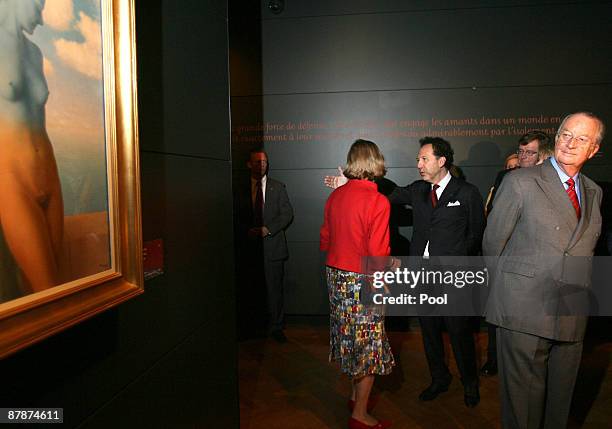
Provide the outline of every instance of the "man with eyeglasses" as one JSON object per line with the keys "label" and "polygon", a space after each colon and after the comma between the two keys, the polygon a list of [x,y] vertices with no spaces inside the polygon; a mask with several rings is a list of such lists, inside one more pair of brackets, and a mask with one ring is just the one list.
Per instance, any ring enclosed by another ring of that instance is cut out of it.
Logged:
{"label": "man with eyeglasses", "polygon": [[[518,157],[518,167],[511,169],[504,169],[497,174],[496,179],[487,199],[485,212],[488,216],[493,208],[494,199],[501,183],[508,173],[519,168],[526,168],[535,166],[539,160],[539,152],[542,147],[551,147],[550,138],[547,133],[537,130],[533,130],[525,134],[519,139],[516,153]],[[485,376],[493,376],[497,374],[498,370],[497,360],[496,329],[493,325],[488,325],[488,334],[487,360],[480,370],[480,373]]]}
{"label": "man with eyeglasses", "polygon": [[[532,167],[536,165],[539,159],[538,154],[541,145],[550,145],[550,138],[547,133],[538,130],[534,130],[528,132],[521,137],[518,142],[518,148],[516,152],[518,159],[518,168],[523,168]],[[503,170],[498,172],[498,173],[491,191],[491,195],[487,202],[486,213],[489,214],[493,208],[493,204],[496,192],[503,179],[509,172],[515,169]]]}
{"label": "man with eyeglasses", "polygon": [[567,424],[572,395],[581,358],[587,316],[585,311],[570,311],[577,295],[584,297],[590,286],[590,261],[601,230],[601,188],[581,172],[583,165],[599,151],[605,130],[603,122],[591,112],[579,112],[565,116],[556,135],[554,156],[534,168],[522,168],[504,178],[495,201],[495,209],[489,215],[483,241],[483,254],[497,260],[486,310],[487,321],[497,326],[498,358],[500,382],[502,428],[564,428]]}

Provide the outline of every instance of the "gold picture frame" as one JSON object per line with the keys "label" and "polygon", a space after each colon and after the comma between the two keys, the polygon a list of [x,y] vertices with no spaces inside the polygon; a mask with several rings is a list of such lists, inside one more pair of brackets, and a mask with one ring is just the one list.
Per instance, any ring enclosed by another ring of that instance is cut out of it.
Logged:
{"label": "gold picture frame", "polygon": [[108,209],[110,268],[98,273],[0,304],[0,359],[142,293],[143,289],[143,280],[139,153],[138,140],[134,0],[102,0],[100,4],[102,43],[102,59],[104,90],[103,105],[108,183]]}

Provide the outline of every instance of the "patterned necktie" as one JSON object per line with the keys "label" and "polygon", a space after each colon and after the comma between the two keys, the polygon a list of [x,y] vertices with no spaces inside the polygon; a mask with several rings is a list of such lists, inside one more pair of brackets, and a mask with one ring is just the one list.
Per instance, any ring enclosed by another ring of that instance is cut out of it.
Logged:
{"label": "patterned necktie", "polygon": [[255,199],[253,207],[253,214],[254,226],[258,227],[263,226],[263,222],[264,200],[263,196],[262,183],[260,179],[256,183],[256,190]]}
{"label": "patterned necktie", "polygon": [[438,202],[438,199],[436,191],[439,187],[439,185],[438,184],[434,184],[431,191],[431,199],[432,207],[435,208]]}
{"label": "patterned necktie", "polygon": [[577,195],[575,188],[575,183],[573,179],[574,178],[570,178],[565,182],[568,186],[566,192],[576,212],[576,215],[579,220],[581,216],[581,211]]}

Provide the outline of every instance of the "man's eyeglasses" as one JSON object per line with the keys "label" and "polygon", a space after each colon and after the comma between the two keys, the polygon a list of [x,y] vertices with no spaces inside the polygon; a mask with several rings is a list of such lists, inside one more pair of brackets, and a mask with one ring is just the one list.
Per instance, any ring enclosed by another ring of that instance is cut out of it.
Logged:
{"label": "man's eyeglasses", "polygon": [[571,132],[567,131],[564,131],[560,133],[556,136],[564,143],[568,143],[574,140],[575,140],[581,145],[585,146],[590,144],[591,143],[591,139],[590,138],[586,136],[582,136],[574,137],[574,136]]}
{"label": "man's eyeglasses", "polygon": [[528,150],[524,150],[520,149],[516,151],[516,154],[520,157],[528,157],[526,158],[532,157],[538,154],[538,152],[536,151]]}

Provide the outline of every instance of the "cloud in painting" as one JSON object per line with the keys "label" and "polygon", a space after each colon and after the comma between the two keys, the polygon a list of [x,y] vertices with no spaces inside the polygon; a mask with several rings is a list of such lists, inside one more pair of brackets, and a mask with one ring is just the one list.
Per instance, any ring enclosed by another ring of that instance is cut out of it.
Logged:
{"label": "cloud in painting", "polygon": [[44,74],[47,78],[48,77],[54,74],[54,68],[52,62],[50,61],[45,57],[44,59],[43,57],[43,68]]}
{"label": "cloud in painting", "polygon": [[101,79],[102,74],[101,51],[101,32],[100,23],[91,18],[82,12],[80,12],[78,21],[76,27],[84,38],[84,42],[77,42],[64,39],[59,39],[54,42],[55,49],[59,58],[68,66],[89,77],[95,79]]}
{"label": "cloud in painting", "polygon": [[43,12],[43,22],[50,27],[58,31],[65,31],[70,30],[72,22],[74,18],[74,14],[73,12],[74,8],[72,0],[47,0]]}

